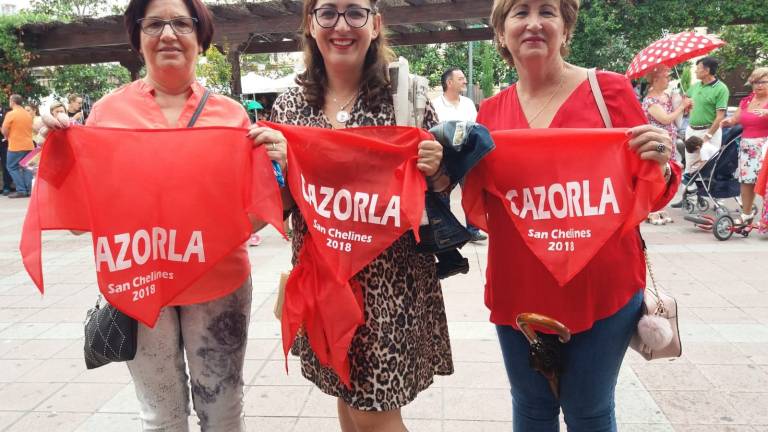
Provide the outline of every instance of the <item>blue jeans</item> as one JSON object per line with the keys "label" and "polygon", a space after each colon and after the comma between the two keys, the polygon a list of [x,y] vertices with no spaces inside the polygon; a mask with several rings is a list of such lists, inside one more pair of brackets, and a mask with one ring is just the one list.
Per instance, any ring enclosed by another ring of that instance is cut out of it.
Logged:
{"label": "blue jeans", "polygon": [[16,186],[16,191],[20,193],[30,194],[31,190],[33,174],[30,171],[20,166],[19,163],[30,151],[11,151],[9,150],[7,154],[7,168]]}
{"label": "blue jeans", "polygon": [[507,373],[510,382],[513,406],[513,432],[559,432],[559,412],[561,406],[569,432],[617,432],[615,413],[615,388],[620,367],[631,337],[641,316],[642,292],[638,292],[621,310],[611,316],[596,322],[590,330],[573,335],[570,341],[562,346],[563,372],[560,378],[560,400],[555,399],[546,380],[542,375],[530,368],[528,358],[529,344],[521,332],[509,326],[496,326]]}

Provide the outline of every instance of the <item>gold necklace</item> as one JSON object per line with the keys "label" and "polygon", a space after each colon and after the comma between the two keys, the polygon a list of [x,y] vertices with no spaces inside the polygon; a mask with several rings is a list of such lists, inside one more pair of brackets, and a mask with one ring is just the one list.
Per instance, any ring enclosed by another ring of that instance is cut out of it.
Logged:
{"label": "gold necklace", "polygon": [[562,87],[564,83],[565,77],[565,71],[563,68],[560,81],[557,87],[548,99],[546,103],[542,105],[538,112],[527,122],[530,127],[538,117],[538,116],[542,114],[544,110],[545,110]]}
{"label": "gold necklace", "polygon": [[[359,92],[359,88],[352,96],[349,100],[340,106],[339,105],[339,110],[336,115],[336,119],[339,123],[344,124],[351,118],[350,113],[346,111],[346,107],[358,96],[360,91]],[[334,103],[339,103],[335,97],[331,97]]]}

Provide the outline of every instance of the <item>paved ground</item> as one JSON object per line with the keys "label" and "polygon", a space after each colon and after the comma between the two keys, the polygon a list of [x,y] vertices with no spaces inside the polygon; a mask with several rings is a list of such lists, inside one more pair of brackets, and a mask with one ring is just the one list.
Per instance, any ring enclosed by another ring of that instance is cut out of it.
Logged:
{"label": "paved ground", "polygon": [[[644,225],[643,229],[661,285],[678,297],[685,353],[681,359],[647,362],[630,352],[621,373],[616,399],[620,431],[768,432],[768,271],[765,264],[768,253],[768,239],[754,235],[718,243],[710,233],[700,232],[675,212],[676,223],[663,227]],[[49,292],[41,298],[23,271],[16,247],[27,201],[0,198],[0,431],[137,431],[136,399],[125,365],[112,365],[86,372],[82,358],[82,318],[97,296],[89,237],[50,232],[44,236],[44,268]],[[449,279],[444,286],[456,372],[453,376],[442,378],[403,411],[413,432],[490,432],[510,430],[510,396],[493,328],[488,323],[482,292],[486,247],[472,244],[464,250],[474,263],[470,274]],[[277,275],[289,265],[289,247],[271,230],[260,247],[251,248],[254,283],[253,311],[245,369],[247,422],[251,431],[320,432],[337,431],[334,400],[313,388],[301,377],[294,361],[288,377],[282,369],[278,322],[272,316]]]}

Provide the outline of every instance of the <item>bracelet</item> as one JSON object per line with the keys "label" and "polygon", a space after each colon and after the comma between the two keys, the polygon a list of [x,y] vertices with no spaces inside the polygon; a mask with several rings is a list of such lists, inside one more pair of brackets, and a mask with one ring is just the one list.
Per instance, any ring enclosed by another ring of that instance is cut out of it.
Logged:
{"label": "bracelet", "polygon": [[663,173],[666,184],[667,182],[668,184],[672,176],[672,170],[669,162],[667,162],[664,167],[664,173]]}
{"label": "bracelet", "polygon": [[708,132],[703,135],[708,139],[710,139],[714,136],[710,133]]}
{"label": "bracelet", "polygon": [[443,175],[447,175],[447,171],[445,166],[442,162],[434,174],[430,176],[426,176],[427,185],[429,190],[434,190],[434,185]]}

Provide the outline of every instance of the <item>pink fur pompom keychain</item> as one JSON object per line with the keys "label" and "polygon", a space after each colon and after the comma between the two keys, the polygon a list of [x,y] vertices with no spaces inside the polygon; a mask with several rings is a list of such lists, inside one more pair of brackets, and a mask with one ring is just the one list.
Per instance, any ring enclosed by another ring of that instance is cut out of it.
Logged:
{"label": "pink fur pompom keychain", "polygon": [[643,343],[652,350],[659,350],[669,345],[672,341],[673,333],[670,322],[664,318],[654,314],[645,314],[638,323],[638,333]]}

